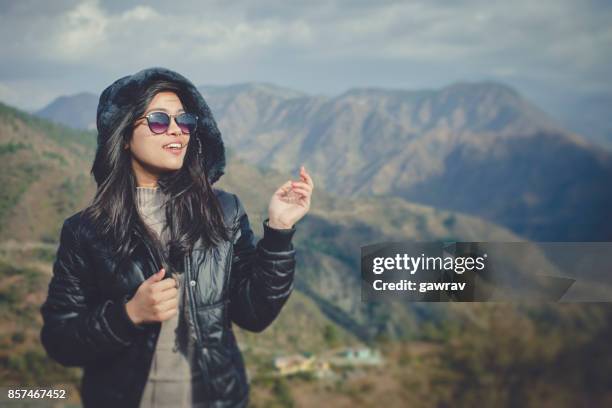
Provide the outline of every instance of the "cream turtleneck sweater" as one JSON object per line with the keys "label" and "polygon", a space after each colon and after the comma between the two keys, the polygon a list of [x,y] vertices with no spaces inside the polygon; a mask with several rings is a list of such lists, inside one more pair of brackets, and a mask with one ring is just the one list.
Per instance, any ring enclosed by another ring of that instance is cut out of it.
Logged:
{"label": "cream turtleneck sweater", "polygon": [[[179,313],[162,323],[148,378],[140,404],[140,408],[182,407],[205,407],[202,384],[203,380],[195,359],[195,337],[194,328],[187,303],[188,299],[185,289],[183,274],[174,272],[172,276],[177,282],[179,289]],[[139,214],[145,223],[155,231],[165,249],[168,241],[168,229],[164,229],[165,223],[165,213],[164,204],[168,200],[159,187],[136,187],[136,203]]]}

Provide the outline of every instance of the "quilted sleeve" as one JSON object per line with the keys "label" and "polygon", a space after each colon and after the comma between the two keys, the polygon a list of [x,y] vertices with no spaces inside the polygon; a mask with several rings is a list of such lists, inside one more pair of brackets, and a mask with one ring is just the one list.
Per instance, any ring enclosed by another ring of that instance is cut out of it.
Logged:
{"label": "quilted sleeve", "polygon": [[250,226],[249,220],[244,208],[238,197],[234,195],[238,209],[235,221],[235,235],[233,248],[232,265],[230,275],[230,302],[229,311],[231,320],[243,329],[255,332],[261,332],[275,320],[293,290],[295,267],[295,250],[291,241],[296,229],[295,225],[288,229],[276,229],[269,227],[267,218],[263,223],[264,237],[254,245],[254,236]]}
{"label": "quilted sleeve", "polygon": [[62,227],[59,245],[53,267],[53,275],[49,284],[47,297],[40,310],[43,320],[43,324],[40,334],[41,343],[50,357],[64,366],[84,366],[89,363],[112,355],[129,346],[137,335],[144,333],[146,327],[133,324],[128,315],[124,306],[127,298],[113,300],[109,299],[96,303],[92,302],[94,291],[91,276],[91,268],[87,263],[80,244],[67,219]]}

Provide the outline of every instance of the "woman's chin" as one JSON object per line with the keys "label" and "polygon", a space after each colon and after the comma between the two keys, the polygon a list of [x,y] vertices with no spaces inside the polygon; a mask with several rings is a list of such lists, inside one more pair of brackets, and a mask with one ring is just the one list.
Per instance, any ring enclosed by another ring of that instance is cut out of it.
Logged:
{"label": "woman's chin", "polygon": [[174,165],[168,165],[164,167],[164,170],[167,171],[176,171],[181,169],[183,164],[182,160],[181,162]]}
{"label": "woman's chin", "polygon": [[162,173],[167,172],[176,171],[181,169],[183,165],[183,161],[182,159],[178,160],[179,159],[175,160],[165,160],[161,163],[156,163],[156,165],[152,166],[155,168],[156,172]]}
{"label": "woman's chin", "polygon": [[145,173],[148,172],[154,174],[158,174],[180,170],[183,166],[184,160],[184,155],[179,156],[175,156],[169,154],[145,158],[139,160],[133,157],[134,161],[140,165],[134,167],[140,167]]}
{"label": "woman's chin", "polygon": [[158,167],[164,168],[167,170],[176,170],[180,169],[183,165],[184,161],[184,155],[179,156],[171,157],[166,157],[162,160],[160,162],[160,166]]}

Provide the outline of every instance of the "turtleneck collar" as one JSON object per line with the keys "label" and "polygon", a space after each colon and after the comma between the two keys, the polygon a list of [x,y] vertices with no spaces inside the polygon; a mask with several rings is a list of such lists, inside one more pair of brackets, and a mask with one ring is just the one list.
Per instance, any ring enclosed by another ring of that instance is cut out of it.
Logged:
{"label": "turtleneck collar", "polygon": [[136,187],[136,204],[140,207],[154,207],[163,205],[165,201],[165,196],[162,192],[160,187]]}

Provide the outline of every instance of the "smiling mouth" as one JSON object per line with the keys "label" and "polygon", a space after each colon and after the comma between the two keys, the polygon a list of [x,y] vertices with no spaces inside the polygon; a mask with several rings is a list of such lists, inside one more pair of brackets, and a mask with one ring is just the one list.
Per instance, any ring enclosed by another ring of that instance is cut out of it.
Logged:
{"label": "smiling mouth", "polygon": [[187,145],[182,143],[176,142],[171,142],[173,143],[169,143],[163,146],[164,149],[171,150],[180,150],[186,146]]}

